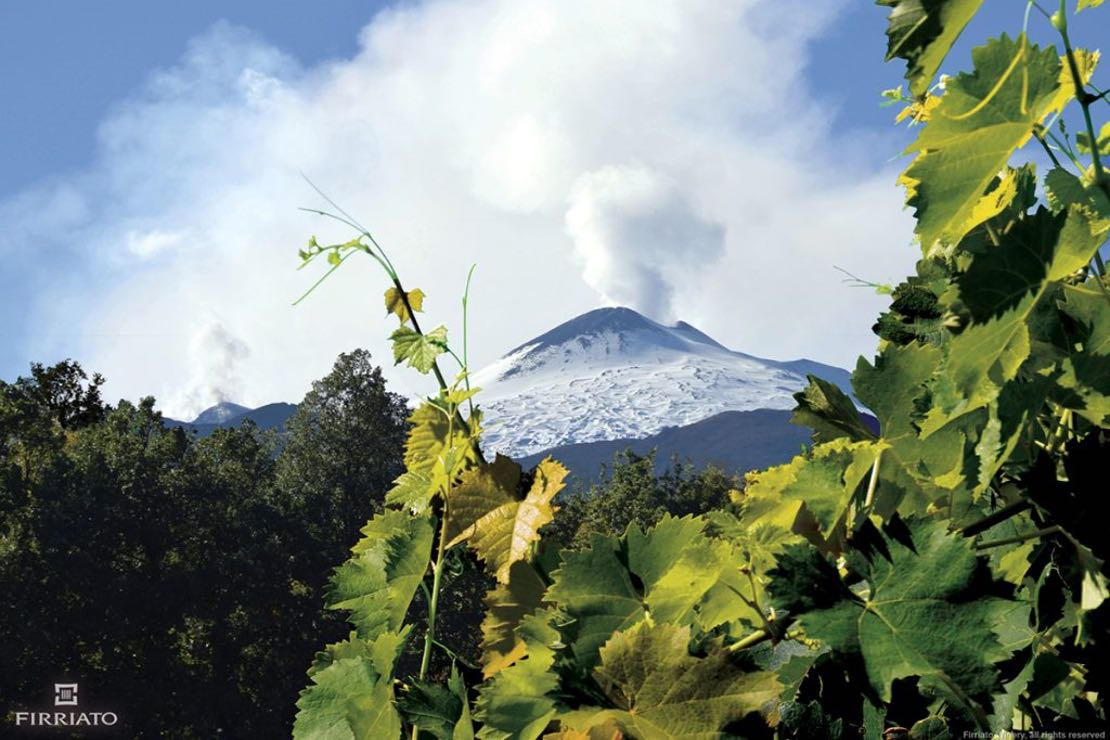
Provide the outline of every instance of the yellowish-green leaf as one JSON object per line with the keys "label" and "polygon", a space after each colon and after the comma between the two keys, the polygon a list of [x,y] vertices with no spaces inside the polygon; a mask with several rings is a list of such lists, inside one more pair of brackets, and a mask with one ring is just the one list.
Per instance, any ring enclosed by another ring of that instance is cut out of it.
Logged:
{"label": "yellowish-green leaf", "polygon": [[499,455],[492,464],[478,466],[464,473],[461,482],[448,494],[446,532],[451,546],[466,540],[500,583],[507,583],[512,563],[527,558],[532,544],[539,539],[538,530],[553,519],[555,510],[550,501],[562,489],[568,470],[549,457],[537,465],[531,487],[522,495],[519,489],[520,467],[507,458]]}
{"label": "yellowish-green leaf", "polygon": [[[408,419],[412,426],[405,447],[404,462],[409,474],[426,474],[430,477],[434,492],[439,490],[438,486],[444,485],[443,476],[452,474],[463,465],[472,463],[474,459],[473,450],[470,439],[457,422],[434,405],[426,402],[417,408]],[[475,432],[475,422],[471,421],[471,432]]]}
{"label": "yellowish-green leaf", "polygon": [[852,524],[847,520],[849,503],[856,499],[862,483],[868,478],[877,457],[886,445],[882,442],[865,441],[853,442],[848,437],[842,437],[814,447],[810,454],[797,457],[790,463],[761,472],[748,474],[746,491],[745,521],[769,524],[789,530],[808,539],[820,547],[836,550],[845,526]]}
{"label": "yellowish-green leaf", "polygon": [[405,472],[395,480],[394,487],[384,495],[386,503],[409,509],[414,514],[421,514],[427,511],[433,497],[432,476],[427,472]]}
{"label": "yellowish-green leaf", "polygon": [[1091,221],[1091,230],[1097,234],[1103,234],[1110,230],[1110,199],[1102,189],[1095,186],[1086,177],[1082,179],[1059,167],[1050,171],[1045,180],[1045,189],[1048,202],[1051,208],[1057,212],[1064,210],[1072,206],[1081,207]]}
{"label": "yellowish-green leaf", "polygon": [[601,650],[601,661],[594,671],[594,678],[614,708],[585,707],[558,715],[564,725],[581,732],[597,727],[618,726],[629,736],[642,740],[670,740],[720,737],[728,725],[750,713],[769,710],[782,689],[774,673],[744,670],[720,645],[712,645],[704,658],[689,654],[690,628],[643,622],[626,631],[615,634]]}
{"label": "yellowish-green leaf", "polygon": [[400,291],[393,287],[385,291],[384,300],[387,314],[396,314],[403,325],[411,319],[410,307],[413,312],[422,312],[422,306],[425,294],[421,289],[415,289],[408,291],[404,294],[407,299],[407,305]]}
{"label": "yellowish-green leaf", "polygon": [[[1106,156],[1110,155],[1110,122],[1106,122],[1102,127],[1097,136],[1097,148],[1101,156]],[[1095,148],[1091,143],[1089,135],[1085,132],[1079,132],[1076,136],[1076,145],[1077,149],[1080,153],[1090,155]]]}
{"label": "yellowish-green leaf", "polygon": [[447,330],[445,326],[440,326],[426,333],[417,332],[407,326],[402,326],[391,334],[390,339],[393,343],[393,351],[396,365],[404,362],[420,372],[425,374],[431,371],[437,357],[447,351]]}
{"label": "yellowish-green leaf", "polygon": [[953,245],[964,236],[990,183],[1006,165],[1013,152],[1031,139],[1036,125],[1067,102],[1069,95],[1060,93],[1061,63],[1054,51],[1029,44],[1022,35],[1016,42],[1005,35],[973,51],[976,72],[962,74],[949,81],[942,101],[908,152],[919,153],[902,178],[910,185],[908,204],[914,207],[918,220],[916,231],[924,251],[928,254],[937,242]]}

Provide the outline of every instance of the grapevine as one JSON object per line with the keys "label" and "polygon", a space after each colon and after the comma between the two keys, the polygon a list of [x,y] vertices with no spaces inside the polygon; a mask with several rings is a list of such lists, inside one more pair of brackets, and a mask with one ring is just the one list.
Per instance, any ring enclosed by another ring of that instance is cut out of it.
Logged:
{"label": "grapevine", "polygon": [[[424,292],[406,289],[374,236],[340,210],[316,212],[354,227],[357,238],[333,246],[310,241],[302,263],[325,258],[333,272],[355,253],[370,255],[390,278],[384,308],[400,322],[391,336],[395,360],[436,378],[438,391],[413,411],[403,473],[333,579],[327,606],[346,611],[353,628],[348,640],[325,647],[311,666],[293,732],[297,738],[598,738],[831,737],[916,738],[1104,728],[1110,667],[1107,540],[1094,511],[1105,493],[1110,411],[1110,297],[1101,250],[1110,231],[1110,124],[1095,128],[1108,93],[1095,85],[1099,52],[1072,47],[1069,26],[1099,12],[1100,0],[1080,0],[1074,12],[1026,3],[1023,33],[991,39],[972,51],[973,70],[933,84],[953,44],[979,9],[982,0],[878,0],[889,12],[889,58],[905,60],[908,91],[886,91],[918,131],[901,178],[921,252],[914,276],[884,289],[892,301],[874,327],[880,341],[873,360],[860,360],[852,378],[855,395],[879,422],[875,432],[845,393],[818,377],[796,396],[795,422],[813,429],[812,446],[785,465],[750,473],[727,507],[704,516],[668,517],[649,529],[633,525],[620,537],[595,535],[587,548],[558,551],[543,539],[568,471],[549,458],[528,472],[506,457],[484,458],[479,389],[470,387],[465,353],[454,352],[445,326],[423,329]],[[496,584],[487,595],[480,668],[455,664],[440,683],[428,671],[437,643],[435,626],[446,562],[463,547],[473,552]],[[398,675],[398,655],[415,633],[425,637],[418,675]],[[428,603],[425,624],[409,623],[410,604],[421,589]],[[1052,166],[1042,179],[1023,153],[1043,150]],[[1082,118],[1082,131],[1072,137],[1063,123],[1070,107]],[[445,357],[460,364],[452,380],[439,365]]]}

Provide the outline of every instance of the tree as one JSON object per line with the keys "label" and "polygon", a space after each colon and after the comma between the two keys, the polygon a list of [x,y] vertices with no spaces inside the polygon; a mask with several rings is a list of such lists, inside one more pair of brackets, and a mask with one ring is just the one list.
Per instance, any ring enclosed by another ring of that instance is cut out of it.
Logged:
{"label": "tree", "polygon": [[401,396],[387,390],[379,367],[373,366],[369,351],[358,349],[338,356],[331,373],[314,384],[287,425],[288,436],[278,464],[278,484],[309,520],[310,536],[335,541],[335,546],[327,552],[316,553],[322,568],[328,568],[357,540],[359,529],[381,504],[385,493],[403,469],[401,454],[407,430],[408,407]]}
{"label": "tree", "polygon": [[[13,711],[32,707],[51,682],[65,675],[82,683],[83,692],[121,717],[117,729],[129,735],[186,738],[283,736],[289,732],[296,695],[321,633],[336,642],[347,632],[335,614],[321,610],[330,563],[320,554],[342,552],[355,542],[358,516],[364,521],[373,509],[373,496],[360,496],[375,478],[389,480],[401,457],[403,402],[388,391],[364,352],[341,357],[335,373],[316,384],[304,414],[294,422],[289,461],[279,456],[279,439],[248,424],[199,439],[177,428],[167,429],[151,398],[110,409],[98,404],[99,375],[83,386],[86,375],[77,363],[33,367],[31,376],[0,386],[0,591],[6,595],[0,606],[0,720]],[[350,453],[321,479],[295,478],[296,486],[277,485],[279,467],[289,477],[300,462],[328,457],[313,445],[346,438]]]}
{"label": "tree", "polygon": [[643,528],[654,526],[666,513],[676,516],[697,515],[719,508],[727,503],[729,491],[742,488],[743,482],[740,477],[711,466],[699,471],[687,464],[675,459],[662,475],[655,475],[655,451],[641,457],[629,449],[615,454],[611,465],[603,472],[601,481],[592,485],[586,491],[576,490],[562,495],[560,514],[549,527],[550,535],[562,545],[580,547],[589,544],[591,533],[620,536],[632,522]]}
{"label": "tree", "polygon": [[105,379],[98,373],[93,374],[91,381],[78,363],[69,358],[52,366],[47,367],[40,363],[32,363],[31,376],[18,379],[14,386],[15,394],[22,395],[25,402],[30,402],[46,413],[64,429],[76,429],[102,420],[108,408],[101,399],[100,389]]}

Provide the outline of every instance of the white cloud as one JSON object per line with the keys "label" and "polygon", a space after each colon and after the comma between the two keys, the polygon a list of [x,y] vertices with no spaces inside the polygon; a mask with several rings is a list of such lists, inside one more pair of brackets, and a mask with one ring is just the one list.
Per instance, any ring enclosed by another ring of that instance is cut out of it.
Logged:
{"label": "white cloud", "polygon": [[162,252],[169,250],[180,245],[185,237],[183,233],[161,231],[156,229],[149,231],[132,230],[127,232],[125,239],[128,251],[133,255],[140,258],[151,258]]}
{"label": "white cloud", "polygon": [[[344,270],[296,310],[289,304],[315,276],[294,270],[296,250],[312,232],[323,241],[350,237],[342,228],[296,211],[298,205],[320,205],[298,174],[303,171],[373,229],[407,282],[428,292],[429,321],[459,327],[459,298],[468,265],[478,262],[471,304],[470,356],[476,366],[553,325],[608,299],[688,320],[736,349],[772,357],[808,356],[845,365],[874,346],[868,329],[883,300],[843,286],[833,264],[879,281],[897,278],[912,265],[908,223],[890,173],[861,172],[803,79],[806,46],[843,3],[776,0],[612,0],[483,0],[468,2],[427,2],[383,12],[361,32],[362,51],[354,58],[307,70],[244,31],[221,25],[192,43],[176,67],[155,73],[144,90],[118,106],[101,128],[98,161],[90,170],[0,204],[11,234],[46,245],[54,274],[28,319],[39,333],[27,350],[33,358],[72,354],[108,377],[110,394],[159,396],[170,415],[189,416],[216,394],[199,392],[188,348],[198,329],[213,321],[250,351],[233,353],[239,403],[298,400],[312,379],[325,374],[338,352],[365,345],[386,364],[388,325],[380,301],[386,282],[369,259]],[[431,390],[406,370],[391,373],[404,393]],[[20,248],[9,236],[0,253]]]}

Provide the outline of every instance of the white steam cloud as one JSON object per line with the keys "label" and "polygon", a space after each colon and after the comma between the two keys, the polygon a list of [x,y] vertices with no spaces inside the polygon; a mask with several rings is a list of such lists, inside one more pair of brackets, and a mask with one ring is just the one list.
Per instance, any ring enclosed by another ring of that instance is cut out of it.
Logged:
{"label": "white steam cloud", "polygon": [[567,230],[574,240],[575,252],[584,265],[583,278],[609,303],[628,306],[658,320],[676,319],[673,304],[674,293],[679,276],[699,273],[724,252],[724,229],[722,225],[704,221],[696,215],[676,184],[645,168],[609,166],[582,176],[573,186],[566,218]]}
{"label": "white steam cloud", "polygon": [[242,362],[250,356],[250,349],[244,341],[232,334],[219,321],[210,321],[196,332],[189,343],[190,379],[180,394],[170,398],[166,405],[181,414],[181,420],[190,421],[206,408],[225,401],[236,402],[244,397],[245,387],[238,370]]}
{"label": "white steam cloud", "polygon": [[[866,172],[862,147],[895,152],[894,141],[847,140],[831,134],[829,113],[804,78],[808,42],[826,27],[842,2],[802,0],[430,0],[382,12],[362,32],[358,55],[308,70],[244,30],[219,25],[190,45],[177,66],[160,72],[102,123],[96,165],[0,201],[0,254],[36,292],[26,320],[33,334],[21,350],[28,360],[69,355],[105,375],[115,397],[154,394],[173,417],[222,396],[247,405],[300,398],[341,352],[365,345],[383,365],[390,359],[381,295],[386,281],[369,260],[355,260],[295,310],[290,304],[318,273],[296,272],[296,251],[313,232],[322,243],[350,239],[349,231],[296,210],[321,204],[299,175],[303,171],[373,230],[410,286],[426,290],[428,321],[459,328],[459,298],[468,265],[479,263],[471,296],[470,360],[475,367],[560,322],[605,302],[627,303],[659,318],[684,318],[734,348],[769,357],[807,357],[847,365],[875,346],[869,327],[884,299],[842,285],[834,264],[878,282],[898,278],[913,265],[908,215],[902,214],[893,172]],[[198,317],[220,317],[198,347],[218,346],[211,368],[193,359]],[[408,370],[389,371],[404,394],[431,390]]]}

